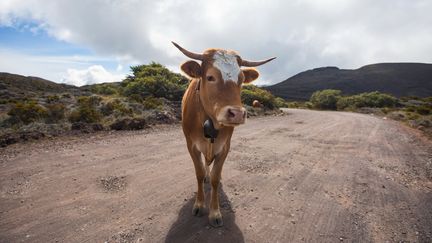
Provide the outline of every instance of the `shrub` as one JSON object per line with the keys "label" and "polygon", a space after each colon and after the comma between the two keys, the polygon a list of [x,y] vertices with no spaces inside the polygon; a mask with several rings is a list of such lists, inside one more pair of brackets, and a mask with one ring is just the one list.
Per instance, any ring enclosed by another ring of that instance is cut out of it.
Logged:
{"label": "shrub", "polygon": [[338,110],[354,110],[356,107],[357,109],[357,101],[356,97],[352,96],[346,96],[344,97],[340,97],[337,102],[336,105]]}
{"label": "shrub", "polygon": [[13,105],[13,106],[9,111],[7,114],[11,117],[11,122],[21,122],[25,124],[28,124],[35,121],[45,118],[47,114],[47,110],[43,107],[39,105],[35,102],[28,102],[26,103],[18,102]]}
{"label": "shrub", "polygon": [[276,107],[281,108],[283,108],[288,107],[288,103],[282,98],[280,97],[276,97],[275,99],[275,103]]}
{"label": "shrub", "polygon": [[314,107],[318,109],[331,110],[336,110],[337,106],[337,103],[340,97],[342,91],[338,90],[326,89],[327,90],[318,91],[314,92],[311,97],[310,100]]}
{"label": "shrub", "polygon": [[398,103],[398,99],[392,96],[375,91],[376,92],[362,93],[357,95],[342,97],[338,100],[337,105],[338,110],[348,109],[352,109],[366,107],[373,107],[377,108],[390,107],[395,107]]}
{"label": "shrub", "polygon": [[69,93],[64,93],[60,96],[63,98],[72,98],[72,95]]}
{"label": "shrub", "polygon": [[187,87],[188,81],[186,78],[178,74],[172,72],[162,65],[157,63],[152,62],[151,64],[147,65],[132,66],[131,69],[133,74],[124,80],[121,85],[124,87],[123,94],[128,97],[135,96],[139,96],[142,98],[150,96],[157,97],[157,98],[162,97],[170,100],[174,100],[178,101],[181,100],[183,94]]}
{"label": "shrub", "polygon": [[61,120],[64,119],[65,115],[65,111],[66,109],[64,105],[59,103],[55,103],[57,104],[50,104],[46,105],[47,110],[47,114],[46,121],[49,123],[56,123],[56,122]]}
{"label": "shrub", "polygon": [[82,105],[95,106],[99,105],[102,100],[101,96],[93,95],[91,96],[82,96],[78,97],[77,101],[79,105]]}
{"label": "shrub", "polygon": [[109,101],[101,106],[101,112],[104,116],[108,116],[114,113],[115,116],[121,116],[133,114],[132,109],[128,108],[125,104],[121,102],[122,101],[118,99],[114,99],[110,101]]}
{"label": "shrub", "polygon": [[161,99],[150,96],[146,98],[145,98],[143,102],[144,108],[149,109],[161,109],[163,106],[163,101]]}
{"label": "shrub", "polygon": [[257,86],[249,84],[250,85],[243,85],[243,87],[241,93],[241,98],[243,103],[247,105],[252,106],[252,104],[254,100],[258,100],[263,106],[269,109],[273,109],[278,107],[277,104],[276,98],[268,91],[257,87]]}
{"label": "shrub", "polygon": [[416,120],[420,118],[421,116],[419,114],[412,112],[406,112],[406,118],[409,120]]}
{"label": "shrub", "polygon": [[118,93],[118,91],[119,87],[117,85],[113,84],[96,84],[91,86],[91,91],[94,93],[104,95],[113,95]]}
{"label": "shrub", "polygon": [[287,105],[288,108],[299,108],[300,106],[298,102],[288,102]]}
{"label": "shrub", "polygon": [[46,98],[47,103],[55,103],[60,101],[60,97],[57,95],[51,95]]}
{"label": "shrub", "polygon": [[421,105],[416,107],[415,108],[415,112],[416,112],[421,115],[427,115],[432,114],[432,106],[428,105]]}
{"label": "shrub", "polygon": [[93,123],[100,121],[102,116],[100,112],[96,110],[96,106],[99,105],[100,101],[101,101],[101,97],[97,96],[93,96],[85,97],[87,96],[83,96],[78,98],[78,102],[79,106],[74,111],[73,110],[69,116],[69,120],[72,122],[76,122]]}

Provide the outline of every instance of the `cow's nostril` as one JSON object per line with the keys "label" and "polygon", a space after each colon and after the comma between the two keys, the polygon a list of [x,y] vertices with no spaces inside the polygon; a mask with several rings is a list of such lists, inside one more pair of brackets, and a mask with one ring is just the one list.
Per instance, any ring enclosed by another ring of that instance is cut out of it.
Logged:
{"label": "cow's nostril", "polygon": [[228,109],[228,117],[232,118],[235,117],[235,113],[230,109]]}

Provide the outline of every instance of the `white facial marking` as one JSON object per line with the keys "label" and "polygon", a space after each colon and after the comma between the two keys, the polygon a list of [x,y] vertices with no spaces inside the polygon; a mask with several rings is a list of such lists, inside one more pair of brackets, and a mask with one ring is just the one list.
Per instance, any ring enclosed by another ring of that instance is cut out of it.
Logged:
{"label": "white facial marking", "polygon": [[232,81],[236,83],[238,83],[238,76],[240,72],[240,68],[238,64],[236,55],[235,54],[231,54],[225,51],[218,51],[213,55],[214,61],[213,66],[219,69],[222,75],[222,77],[225,82],[228,81]]}

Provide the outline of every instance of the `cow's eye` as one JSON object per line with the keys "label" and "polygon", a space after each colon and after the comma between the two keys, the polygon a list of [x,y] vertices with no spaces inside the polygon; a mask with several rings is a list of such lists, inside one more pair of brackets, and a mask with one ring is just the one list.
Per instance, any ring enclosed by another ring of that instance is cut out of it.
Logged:
{"label": "cow's eye", "polygon": [[210,82],[214,81],[215,81],[215,80],[214,76],[207,76],[207,81],[212,81]]}

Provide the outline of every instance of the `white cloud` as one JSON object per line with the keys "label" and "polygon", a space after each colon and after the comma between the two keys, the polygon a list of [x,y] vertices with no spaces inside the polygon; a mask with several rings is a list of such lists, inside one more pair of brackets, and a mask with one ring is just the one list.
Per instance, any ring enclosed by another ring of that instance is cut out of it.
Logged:
{"label": "white cloud", "polygon": [[109,72],[103,67],[100,65],[94,65],[82,70],[72,69],[67,69],[67,74],[63,77],[61,82],[71,84],[76,86],[80,86],[99,83],[120,81],[124,79],[126,75],[115,75]]}
{"label": "white cloud", "polygon": [[[76,79],[72,79],[73,75],[77,76],[80,71],[86,71],[94,73],[93,79],[88,79],[89,81],[93,80],[96,82],[105,82],[120,81],[127,73],[122,68],[111,72],[96,63],[104,63],[110,60],[109,58],[94,56],[81,56],[77,55],[71,56],[58,56],[36,55],[31,55],[14,51],[3,49],[0,48],[0,72],[7,72],[19,74],[27,76],[35,76],[44,78],[56,82],[68,82],[71,84],[82,85],[86,84],[85,78]],[[117,59],[118,67],[117,68],[124,65],[122,59]],[[72,80],[82,80],[80,81],[70,81]]]}
{"label": "white cloud", "polygon": [[322,66],[338,66],[344,68],[355,68],[369,63],[406,61],[413,62],[432,62],[432,4],[430,0],[316,0],[293,1],[273,0],[266,1],[250,0],[222,0],[218,1],[166,0],[155,1],[121,0],[2,0],[0,4],[0,25],[13,25],[16,21],[30,20],[38,22],[42,28],[55,38],[89,48],[101,56],[111,56],[146,63],[153,60],[168,66],[177,66],[186,59],[171,45],[170,40],[175,40],[185,47],[194,51],[200,51],[210,47],[217,47],[238,50],[245,59],[262,59],[272,56],[278,56],[276,60],[259,68],[262,75],[260,83],[277,82],[306,69]]}

